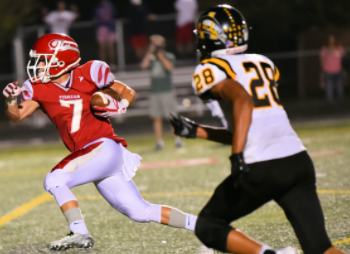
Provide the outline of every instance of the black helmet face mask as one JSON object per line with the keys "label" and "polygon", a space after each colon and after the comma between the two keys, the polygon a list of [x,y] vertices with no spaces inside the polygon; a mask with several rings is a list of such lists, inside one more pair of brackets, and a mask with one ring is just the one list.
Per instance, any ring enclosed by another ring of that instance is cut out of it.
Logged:
{"label": "black helmet face mask", "polygon": [[201,58],[203,59],[218,55],[235,54],[243,52],[247,49],[248,35],[248,30],[247,25],[243,16],[239,11],[228,5],[219,5],[208,10],[200,16],[197,26],[197,30],[193,31],[196,37],[197,48],[201,53]]}

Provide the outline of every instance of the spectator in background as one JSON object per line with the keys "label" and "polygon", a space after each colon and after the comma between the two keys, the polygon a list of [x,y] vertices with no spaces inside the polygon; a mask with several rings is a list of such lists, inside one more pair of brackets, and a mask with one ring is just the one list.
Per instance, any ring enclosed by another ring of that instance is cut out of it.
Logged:
{"label": "spectator in background", "polygon": [[95,8],[94,13],[94,17],[97,22],[97,29],[96,33],[97,39],[99,46],[99,56],[100,60],[108,63],[112,71],[116,70],[115,52],[115,48],[114,44],[117,40],[117,36],[114,18],[116,15],[116,10],[114,5],[108,0],[101,0],[99,5]]}
{"label": "spectator in background", "polygon": [[70,33],[68,33],[71,23],[79,17],[79,14],[78,9],[76,5],[70,5],[70,10],[66,10],[66,3],[63,1],[58,1],[57,4],[57,10],[52,11],[48,13],[48,9],[47,8],[43,8],[43,12],[44,18],[45,23],[50,26],[51,30],[51,33],[62,33],[67,35]]}
{"label": "spectator in background", "polygon": [[[150,115],[154,120],[154,129],[157,140],[156,150],[160,150],[163,148],[164,144],[162,137],[162,118],[168,118],[171,112],[175,112],[176,108],[176,100],[172,85],[172,80],[171,73],[174,67],[175,57],[172,53],[165,51],[166,42],[163,36],[157,35],[152,35],[150,38],[150,46],[141,64],[142,69],[150,68],[151,80],[150,96],[149,100],[150,104]],[[176,136],[175,143],[177,147],[182,147],[182,142],[180,138]]]}
{"label": "spectator in background", "polygon": [[323,72],[323,80],[325,85],[327,101],[332,103],[333,99],[333,92],[335,89],[339,100],[343,100],[343,87],[342,58],[345,54],[343,47],[338,43],[333,35],[329,35],[328,39],[328,43],[321,49],[320,56],[321,64]]}
{"label": "spectator in background", "polygon": [[176,27],[177,25],[176,36],[176,45],[177,51],[180,57],[184,58],[189,56],[193,54],[194,45],[193,38],[194,22],[196,18],[197,8],[198,8],[196,0],[176,0],[175,4],[175,8],[177,12]]}
{"label": "spectator in background", "polygon": [[130,36],[130,43],[133,48],[138,59],[142,59],[146,52],[147,51],[148,39],[146,32],[146,20],[152,20],[156,19],[156,16],[150,13],[149,9],[142,2],[142,0],[130,0],[130,6],[128,12],[128,18],[130,21],[130,30],[129,28]]}

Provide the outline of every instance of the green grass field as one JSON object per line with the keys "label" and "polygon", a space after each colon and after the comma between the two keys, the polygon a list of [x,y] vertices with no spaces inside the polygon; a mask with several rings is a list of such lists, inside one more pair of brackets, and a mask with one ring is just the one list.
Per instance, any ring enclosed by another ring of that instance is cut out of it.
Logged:
{"label": "green grass field", "polygon": [[[43,181],[46,173],[69,153],[61,144],[39,145],[0,149],[0,253],[51,253],[46,247],[48,242],[62,237],[69,232],[65,219],[53,199],[44,200],[40,203],[27,203],[33,200],[40,201],[38,197],[44,194]],[[145,198],[149,202],[174,206],[186,212],[197,214],[207,201],[211,193],[222,179],[230,173],[229,164],[230,147],[201,140],[185,140],[185,148],[176,149],[172,137],[167,135],[165,149],[159,152],[154,151],[154,139],[150,136],[128,138],[130,151],[140,154],[144,158],[143,162],[152,162],[199,158],[216,158],[218,163],[193,166],[171,167],[164,167],[153,169],[139,170],[133,179]],[[111,208],[106,201],[101,198],[92,183],[72,189],[79,200],[88,228],[95,239],[95,248],[88,250],[69,250],[65,253],[198,253],[200,244],[193,233],[156,224],[138,224]],[[319,195],[324,211],[328,231],[332,241],[346,253],[350,253],[350,121],[332,123],[306,124],[295,126],[299,134],[312,156],[317,170]],[[270,202],[258,211],[234,223],[234,226],[241,229],[256,239],[277,248],[289,245],[298,246],[298,242],[282,211],[274,202]]]}

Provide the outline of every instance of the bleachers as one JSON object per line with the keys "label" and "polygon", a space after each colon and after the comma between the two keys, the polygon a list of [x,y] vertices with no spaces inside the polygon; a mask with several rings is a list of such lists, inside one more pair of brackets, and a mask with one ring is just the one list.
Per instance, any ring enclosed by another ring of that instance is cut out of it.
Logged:
{"label": "bleachers", "polygon": [[[175,88],[177,101],[178,102],[177,109],[178,112],[194,112],[198,115],[203,114],[203,111],[208,109],[194,94],[191,84],[191,79],[195,66],[188,66],[186,67],[176,67],[173,71],[172,76],[173,80],[173,84]],[[147,116],[149,111],[148,108],[149,102],[149,98],[150,76],[148,70],[141,70],[137,71],[119,72],[114,73],[116,79],[126,84],[135,90],[137,94],[137,98],[133,105],[128,109],[128,113],[122,116],[126,117]],[[191,102],[190,105],[185,105],[182,103],[184,99],[187,99]],[[117,120],[122,120],[119,118],[114,118]]]}

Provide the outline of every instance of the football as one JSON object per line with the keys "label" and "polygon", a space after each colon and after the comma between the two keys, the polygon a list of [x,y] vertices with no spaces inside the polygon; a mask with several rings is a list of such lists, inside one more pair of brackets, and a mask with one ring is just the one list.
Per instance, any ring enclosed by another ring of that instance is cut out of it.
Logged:
{"label": "football", "polygon": [[93,94],[90,101],[90,106],[92,107],[96,106],[101,107],[105,107],[109,105],[109,99],[104,96],[104,94],[107,94],[114,98],[117,98],[118,101],[120,101],[119,97],[120,97],[118,93],[114,90],[110,88],[106,88],[108,89],[101,90]]}

